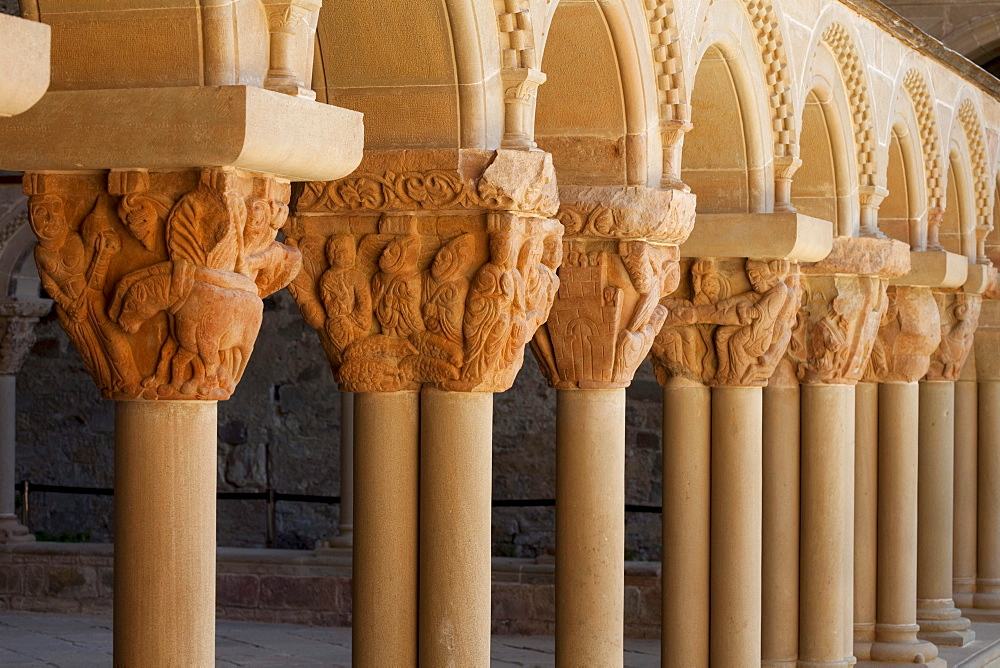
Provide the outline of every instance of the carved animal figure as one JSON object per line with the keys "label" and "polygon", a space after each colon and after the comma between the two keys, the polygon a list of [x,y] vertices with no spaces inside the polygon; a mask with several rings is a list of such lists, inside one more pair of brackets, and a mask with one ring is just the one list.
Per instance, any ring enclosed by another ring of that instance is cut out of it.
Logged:
{"label": "carved animal figure", "polygon": [[[126,276],[120,283],[112,307],[112,315],[126,332],[135,334],[144,323],[159,313],[166,311],[169,317],[172,342],[163,345],[156,372],[146,383],[157,383],[160,394],[169,394],[170,390],[212,398],[225,398],[234,391],[249,358],[262,321],[263,304],[257,295],[255,284],[243,275],[198,267],[179,261],[162,263]],[[169,368],[169,381],[163,385]],[[224,364],[223,356],[231,358]]]}

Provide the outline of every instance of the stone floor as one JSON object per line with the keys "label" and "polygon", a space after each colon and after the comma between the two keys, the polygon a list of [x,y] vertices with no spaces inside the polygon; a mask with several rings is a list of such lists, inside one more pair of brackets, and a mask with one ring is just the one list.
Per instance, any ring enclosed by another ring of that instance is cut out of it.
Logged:
{"label": "stone floor", "polygon": [[[12,612],[4,611],[0,613],[0,667],[56,666],[62,668],[87,668],[108,667],[112,665],[111,619],[104,617]],[[217,666],[244,666],[251,667],[350,666],[350,629],[220,621],[217,625]],[[492,666],[501,667],[553,666],[553,639],[549,637],[494,637],[492,645]],[[627,640],[624,666],[639,668],[659,667],[659,642],[655,640]]]}

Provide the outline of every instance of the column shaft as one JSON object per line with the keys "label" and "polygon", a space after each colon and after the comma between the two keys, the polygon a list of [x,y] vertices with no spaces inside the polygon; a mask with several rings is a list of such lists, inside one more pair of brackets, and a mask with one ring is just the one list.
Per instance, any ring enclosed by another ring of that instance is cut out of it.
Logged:
{"label": "column shaft", "polygon": [[16,376],[10,375],[0,375],[0,521],[15,519],[15,487],[16,483],[15,470],[16,446]]}
{"label": "column shaft", "polygon": [[760,388],[717,387],[712,390],[712,487],[711,514],[711,605],[710,648],[712,664],[729,668],[759,668],[761,661],[761,559],[762,537],[762,393]]}
{"label": "column shaft", "polygon": [[859,660],[867,660],[870,656],[871,645],[875,638],[877,576],[878,458],[878,383],[862,382],[855,387],[855,470],[854,493],[854,652]]}
{"label": "column shaft", "polygon": [[353,461],[357,493],[355,509],[356,532],[354,536],[353,589],[352,662],[360,668],[392,665],[413,666],[417,665],[420,393],[416,391],[378,393],[360,393],[353,395],[353,418],[356,449]]}
{"label": "column shaft", "polygon": [[116,403],[115,443],[114,665],[141,668],[173,665],[208,666],[215,664],[216,490],[217,464],[217,407],[215,401],[125,401]]}
{"label": "column shaft", "polygon": [[921,656],[928,663],[937,657],[937,648],[929,642],[917,640],[916,608],[917,554],[917,449],[919,400],[918,385],[914,382],[892,382],[879,385],[878,566],[876,640],[871,649],[871,658],[876,661],[899,661],[911,663]]}
{"label": "column shaft", "polygon": [[800,391],[798,385],[786,386],[768,386],[763,389],[763,483],[762,576],[762,665],[767,667],[796,666],[799,646],[799,512],[800,490]]}
{"label": "column shaft", "polygon": [[663,391],[663,541],[661,666],[709,667],[709,633],[711,509],[711,391],[709,387],[677,378],[667,381]]}
{"label": "column shaft", "polygon": [[920,629],[919,637],[937,644],[962,646],[972,641],[974,637],[969,620],[962,617],[952,598],[953,561],[952,556],[954,497],[954,407],[955,403],[954,382],[935,380],[920,382],[918,481],[918,551],[917,616]]}
{"label": "column shaft", "polygon": [[491,393],[453,392],[425,389],[421,395],[420,527],[419,650],[420,665],[432,668],[451,666],[488,666],[490,661],[491,587],[491,474],[493,397]]}
{"label": "column shaft", "polygon": [[625,490],[625,390],[621,389],[559,390],[557,394],[556,537],[556,665],[568,667],[586,665],[621,666],[623,661]]}
{"label": "column shaft", "polygon": [[340,508],[338,534],[339,543],[347,545],[352,544],[354,523],[354,394],[350,392],[341,392],[341,432],[340,455]]}
{"label": "column shaft", "polygon": [[977,567],[976,551],[977,539],[978,412],[977,382],[960,380],[955,383],[955,433],[954,512],[953,597],[957,606],[961,608],[972,607]]}
{"label": "column shaft", "polygon": [[851,632],[846,622],[853,608],[853,571],[848,567],[853,561],[851,501],[853,494],[853,477],[848,465],[853,459],[854,435],[854,387],[847,385],[806,385],[802,387],[801,486],[802,523],[801,552],[799,666],[848,666],[852,658],[844,637]]}
{"label": "column shaft", "polygon": [[978,509],[977,570],[976,591],[973,598],[975,608],[993,610],[1000,609],[1000,381],[982,379],[978,384],[979,425],[978,454]]}

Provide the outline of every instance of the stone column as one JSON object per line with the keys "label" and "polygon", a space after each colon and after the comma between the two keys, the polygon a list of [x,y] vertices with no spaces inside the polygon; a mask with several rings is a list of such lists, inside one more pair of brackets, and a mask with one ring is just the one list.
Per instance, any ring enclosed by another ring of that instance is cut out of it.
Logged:
{"label": "stone column", "polygon": [[941,343],[931,360],[929,372],[920,385],[918,478],[921,482],[918,491],[918,553],[917,618],[921,629],[918,637],[942,645],[965,646],[975,638],[970,621],[962,616],[952,597],[955,481],[955,385],[972,345],[982,303],[981,295],[958,292],[934,291],[941,324]]}
{"label": "stone column", "polygon": [[855,389],[876,338],[884,302],[883,280],[906,272],[908,255],[904,244],[879,238],[835,238],[830,256],[819,262],[803,265],[803,298],[788,356],[794,363],[801,385],[801,510],[798,666],[846,666],[855,663],[853,638],[854,612]]}
{"label": "stone column", "polygon": [[588,664],[619,665],[623,662],[625,498],[625,390],[668,315],[660,300],[675,290],[679,279],[677,245],[687,237],[694,223],[694,196],[682,190],[660,190],[644,187],[561,187],[559,217],[565,228],[557,296],[545,324],[538,331],[531,345],[550,384],[558,390],[556,510],[556,661],[561,667]]}
{"label": "stone column", "polygon": [[919,391],[917,381],[927,373],[931,356],[941,342],[940,321],[935,301],[929,288],[894,284],[888,288],[889,303],[884,315],[866,379],[879,381],[878,529],[876,638],[871,647],[871,659],[875,661],[912,663],[924,662],[930,665],[943,665],[943,661],[936,661],[938,651],[935,645],[917,638],[916,609],[917,583],[917,490]]}
{"label": "stone column", "polygon": [[800,427],[800,387],[793,368],[783,361],[763,392],[763,470],[762,585],[762,666],[776,668],[782,666],[794,667],[797,663],[799,627]]}
{"label": "stone column", "polygon": [[855,389],[855,440],[854,584],[853,643],[856,658],[860,661],[870,660],[871,646],[875,639],[877,588],[877,552],[878,532],[877,528],[878,472],[878,384],[874,382],[860,382]]}
{"label": "stone column", "polygon": [[963,610],[972,607],[976,581],[977,563],[978,447],[978,393],[974,354],[970,354],[955,385],[955,443],[953,571],[953,596],[956,606]]}
{"label": "stone column", "polygon": [[[665,386],[665,418],[689,411],[684,424],[691,423],[695,437],[690,444],[678,425],[664,425],[664,453],[665,466],[690,452],[696,457],[679,471],[664,471],[664,507],[670,506],[670,498],[687,501],[682,482],[689,478],[696,482],[690,504],[681,505],[665,522],[665,542],[688,522],[692,531],[709,531],[709,573],[691,557],[664,571],[664,624],[663,665],[677,665],[675,652],[684,652],[694,666],[720,665],[733,666],[761,665],[762,471],[762,390],[786,350],[799,302],[798,265],[787,260],[706,259],[682,260],[681,288],[661,303],[669,310],[666,325],[657,338],[652,351],[659,381]],[[706,396],[699,386],[711,386],[711,458],[704,450]],[[689,640],[667,625],[677,619],[694,634]],[[687,611],[678,606],[694,598],[693,619],[683,620]],[[695,555],[705,551],[705,540],[695,533]],[[710,497],[708,491],[702,466],[710,469]],[[682,523],[681,513],[694,513]]]}
{"label": "stone column", "polygon": [[34,328],[39,318],[51,311],[52,304],[51,300],[14,300],[0,303],[0,545],[34,541],[34,536],[19,521],[15,514],[16,456],[16,376],[24,359],[34,343]]}
{"label": "stone column", "polygon": [[[305,318],[317,331],[341,389],[357,394],[355,568],[355,594],[354,661],[359,666],[380,666],[397,662],[441,665],[485,665],[489,663],[491,543],[491,445],[492,393],[508,390],[523,360],[524,346],[547,316],[558,285],[562,227],[552,216],[558,210],[558,192],[549,155],[538,151],[369,151],[356,175],[339,181],[306,183],[285,236],[304,255],[304,270],[290,286]],[[419,456],[409,416],[401,427],[378,412],[392,394],[400,394],[396,410],[412,416],[419,395]],[[396,494],[399,485],[408,500],[394,512],[393,523],[406,529],[394,534],[385,521],[383,504]],[[383,595],[382,573],[402,573],[392,584],[394,595]],[[387,440],[404,443],[402,454],[386,444]],[[419,485],[419,503],[408,501]],[[363,403],[371,413],[362,425]],[[419,563],[419,577],[412,577],[414,563]],[[368,558],[360,567],[362,545]],[[390,471],[400,457],[406,462]]]}
{"label": "stone column", "polygon": [[[337,535],[322,541],[320,548],[353,547],[354,509],[354,449],[355,445],[354,430],[355,396],[353,392],[340,391],[341,404],[340,475],[340,509]],[[379,429],[375,427],[376,435]]]}
{"label": "stone column", "polygon": [[991,298],[983,302],[980,324],[975,337],[975,358],[978,389],[978,450],[977,569],[973,608],[963,612],[974,621],[995,621],[1000,618],[1000,408],[1000,313],[1000,303],[987,294]]}

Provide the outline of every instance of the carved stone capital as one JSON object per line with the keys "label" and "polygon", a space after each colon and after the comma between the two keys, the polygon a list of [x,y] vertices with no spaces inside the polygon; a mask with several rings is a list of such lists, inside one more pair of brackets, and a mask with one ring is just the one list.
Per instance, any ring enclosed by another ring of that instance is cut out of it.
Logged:
{"label": "carved stone capital", "polygon": [[285,232],[289,242],[303,251],[304,269],[290,287],[307,322],[317,330],[340,387],[353,392],[394,391],[432,386],[443,390],[497,392],[509,389],[523,361],[524,347],[547,316],[560,281],[556,275],[562,253],[562,224],[550,217],[557,212],[558,193],[550,157],[543,152],[495,151],[394,151],[369,153],[357,175],[335,182],[307,184]]}
{"label": "carved stone capital", "polygon": [[843,274],[818,275],[805,273],[802,277],[803,296],[787,357],[792,364],[798,381],[805,384],[853,384],[861,380],[877,335],[886,301],[884,282],[878,277]]}
{"label": "carved stone capital", "polygon": [[661,383],[673,377],[681,377],[713,386],[749,387],[766,385],[788,346],[801,297],[799,266],[787,260],[771,260],[707,258],[695,260],[682,259],[680,289],[660,303],[668,309],[666,323],[655,341],[651,352],[657,376]]}
{"label": "carved stone capital", "polygon": [[667,317],[667,308],[659,303],[662,298],[676,290],[679,280],[679,244],[693,228],[695,195],[681,191],[664,191],[643,187],[561,187],[560,192],[562,203],[558,216],[565,226],[562,267],[558,271],[560,287],[547,322],[537,332],[531,344],[544,374],[555,388],[619,388],[628,386]]}
{"label": "carved stone capital", "polygon": [[34,328],[39,319],[50,311],[52,306],[51,300],[17,300],[0,302],[0,375],[16,375],[35,341]]}
{"label": "carved stone capital", "polygon": [[322,0],[262,0],[267,17],[270,34],[269,68],[264,81],[264,88],[298,97],[315,100],[315,93],[310,86],[315,45],[315,33]]}
{"label": "carved stone capital", "polygon": [[286,286],[302,265],[298,251],[274,240],[288,215],[289,182],[231,168],[209,168],[201,170],[154,172],[134,170],[105,173],[27,173],[24,180],[32,226],[40,241],[34,253],[43,285],[56,304],[56,313],[105,397],[113,399],[227,399],[235,389],[253,349],[262,318],[262,298]]}
{"label": "carved stone capital", "polygon": [[964,366],[973,347],[982,307],[982,296],[958,291],[933,291],[941,324],[941,342],[932,356],[926,380],[957,381],[961,375]]}
{"label": "carved stone capital", "polygon": [[941,323],[936,302],[930,288],[913,286],[889,286],[886,291],[887,303],[864,377],[865,382],[916,382],[925,376],[929,370],[931,357],[941,343]]}

